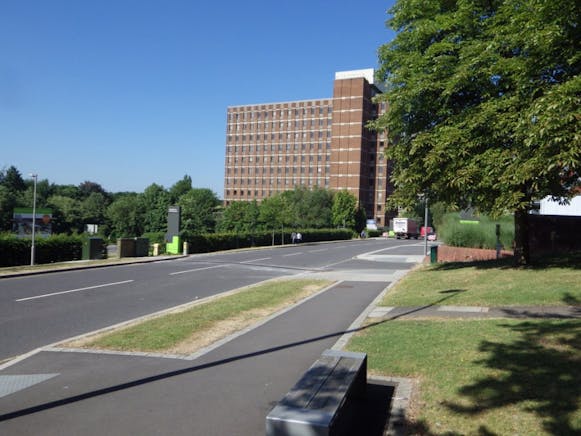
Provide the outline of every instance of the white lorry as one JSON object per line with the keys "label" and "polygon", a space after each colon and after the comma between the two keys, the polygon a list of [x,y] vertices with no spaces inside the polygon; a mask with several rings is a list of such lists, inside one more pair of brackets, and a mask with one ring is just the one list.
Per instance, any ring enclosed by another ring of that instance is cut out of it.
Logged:
{"label": "white lorry", "polygon": [[413,238],[418,239],[419,234],[417,222],[412,219],[408,218],[393,218],[393,230],[397,239],[403,238],[408,239]]}

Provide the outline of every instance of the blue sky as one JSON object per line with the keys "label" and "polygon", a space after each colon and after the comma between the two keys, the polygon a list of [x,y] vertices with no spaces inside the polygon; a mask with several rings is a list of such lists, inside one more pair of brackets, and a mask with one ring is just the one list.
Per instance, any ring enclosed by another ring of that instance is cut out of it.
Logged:
{"label": "blue sky", "polygon": [[394,37],[386,27],[387,11],[395,1],[365,0],[354,1],[336,0],[223,1],[205,2],[178,0],[105,0],[92,2],[71,0],[3,1],[0,7],[0,169],[15,165],[24,176],[34,172],[53,183],[78,185],[84,181],[97,182],[110,192],[130,191],[141,192],[153,182],[168,188],[187,174],[191,176],[194,187],[211,188],[221,199],[223,188],[226,112],[227,106],[331,97],[334,72],[377,67],[377,48]]}

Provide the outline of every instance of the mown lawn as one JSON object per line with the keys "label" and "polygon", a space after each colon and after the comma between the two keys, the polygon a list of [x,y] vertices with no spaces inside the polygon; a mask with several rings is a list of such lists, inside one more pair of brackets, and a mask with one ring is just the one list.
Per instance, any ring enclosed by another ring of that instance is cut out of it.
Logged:
{"label": "mown lawn", "polygon": [[481,262],[467,265],[457,264],[440,264],[424,266],[408,275],[389,291],[380,304],[387,306],[418,306],[430,304],[441,305],[508,306],[513,305],[581,305],[581,269],[567,266],[551,265],[541,268],[514,268],[507,266],[507,263]]}
{"label": "mown lawn", "polygon": [[369,373],[391,376],[412,377],[418,381],[409,419],[411,434],[514,435],[564,435],[581,434],[581,320],[559,321],[555,320],[533,321],[497,320],[409,320],[387,321],[368,327],[352,338],[348,349],[368,353]]}
{"label": "mown lawn", "polygon": [[[349,350],[367,352],[369,371],[378,375],[412,377],[418,384],[408,413],[410,434],[441,435],[581,435],[581,319],[560,320],[548,319],[520,320],[498,319],[435,319],[416,320],[386,320],[369,324],[353,337],[348,346]],[[512,305],[569,305],[581,307],[581,270],[577,261],[581,258],[577,256],[553,260],[527,268],[512,268],[508,262],[485,262],[469,264],[442,264],[423,266],[411,272],[387,293],[381,304],[388,306],[459,305],[491,306]]]}

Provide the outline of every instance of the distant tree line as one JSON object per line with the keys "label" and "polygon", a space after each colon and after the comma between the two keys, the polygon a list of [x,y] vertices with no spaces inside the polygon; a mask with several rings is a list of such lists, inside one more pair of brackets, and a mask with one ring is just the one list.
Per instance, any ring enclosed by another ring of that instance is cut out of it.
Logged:
{"label": "distant tree line", "polygon": [[[113,240],[120,237],[134,237],[167,231],[167,213],[169,205],[178,205],[181,209],[181,230],[195,234],[235,232],[243,233],[288,228],[316,229],[340,227],[346,227],[358,232],[365,227],[365,214],[354,195],[345,191],[336,192],[316,187],[312,190],[301,187],[272,196],[260,202],[235,202],[225,207],[213,191],[206,188],[193,188],[191,176],[186,175],[168,189],[154,183],[147,187],[142,193],[128,192],[109,193],[99,183],[84,181],[77,186],[54,184],[45,179],[37,181],[36,207],[52,209],[52,231],[57,234],[83,234],[87,224],[98,224],[99,235]],[[16,167],[0,170],[0,232],[12,232],[13,210],[19,207],[33,207],[33,181],[24,179]]]}

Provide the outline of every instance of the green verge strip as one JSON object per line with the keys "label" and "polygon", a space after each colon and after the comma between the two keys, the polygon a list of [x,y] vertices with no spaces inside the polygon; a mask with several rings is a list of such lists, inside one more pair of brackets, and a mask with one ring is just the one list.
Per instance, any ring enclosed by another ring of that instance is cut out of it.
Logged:
{"label": "green verge strip", "polygon": [[567,320],[519,321],[503,319],[489,320],[449,320],[427,321],[409,320],[389,321],[369,326],[353,337],[348,347],[352,351],[368,353],[368,366],[370,374],[416,378],[418,383],[409,418],[410,434],[489,434],[508,435],[581,434],[581,320]]}
{"label": "green verge strip", "polygon": [[[175,352],[187,354],[197,350],[186,347],[180,348],[180,344],[189,340],[194,336],[206,336],[211,333],[216,340],[257,321],[330,285],[331,281],[302,279],[304,280],[287,280],[271,281],[204,303],[192,307],[183,311],[167,314],[82,342],[81,346],[87,348],[109,349],[123,351],[156,352]],[[216,336],[211,330],[220,329],[222,336]],[[228,323],[228,327],[223,327],[223,323]]]}
{"label": "green verge strip", "polygon": [[500,265],[494,266],[485,262],[480,264],[440,264],[424,266],[409,274],[393,287],[380,304],[386,306],[421,306],[429,304],[437,305],[482,306],[539,305],[561,306],[566,305],[581,306],[581,270],[573,267],[555,266],[543,268],[512,268]]}

